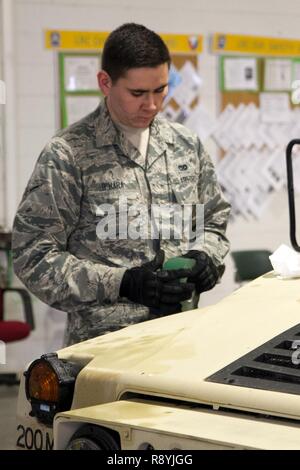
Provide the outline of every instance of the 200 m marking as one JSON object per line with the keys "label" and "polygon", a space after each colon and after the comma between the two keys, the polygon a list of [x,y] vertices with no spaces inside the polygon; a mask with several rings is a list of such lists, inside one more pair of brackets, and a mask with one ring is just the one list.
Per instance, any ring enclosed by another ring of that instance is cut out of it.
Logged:
{"label": "200 m marking", "polygon": [[41,449],[52,450],[53,448],[53,440],[47,431],[44,435],[40,429],[33,430],[32,428],[28,427],[25,428],[23,425],[18,425],[17,430],[21,432],[17,440],[16,446],[24,449],[33,450],[31,449],[38,450],[43,450]]}

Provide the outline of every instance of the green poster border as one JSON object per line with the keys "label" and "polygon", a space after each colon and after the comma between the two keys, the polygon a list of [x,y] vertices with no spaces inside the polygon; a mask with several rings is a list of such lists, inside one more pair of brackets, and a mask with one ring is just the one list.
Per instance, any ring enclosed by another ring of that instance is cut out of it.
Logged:
{"label": "green poster border", "polygon": [[295,75],[295,66],[296,64],[300,64],[300,57],[298,58],[293,58],[292,61],[292,81],[296,80]]}
{"label": "green poster border", "polygon": [[65,59],[69,57],[95,57],[99,59],[99,71],[100,69],[100,63],[101,51],[99,52],[58,52],[59,84],[59,88],[60,124],[60,128],[64,128],[69,125],[68,120],[67,112],[66,99],[69,96],[99,96],[99,100],[102,95],[100,90],[87,90],[65,91]]}

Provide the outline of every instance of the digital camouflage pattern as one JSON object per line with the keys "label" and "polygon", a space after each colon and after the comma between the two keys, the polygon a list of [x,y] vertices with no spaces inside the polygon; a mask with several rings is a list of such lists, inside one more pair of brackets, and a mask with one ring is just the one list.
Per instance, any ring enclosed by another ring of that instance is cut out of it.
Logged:
{"label": "digital camouflage pattern", "polygon": [[[127,196],[128,205],[140,203],[145,207],[155,204],[177,203],[182,204],[205,204],[205,238],[192,247],[208,252],[217,266],[221,265],[229,247],[225,232],[230,209],[220,190],[212,163],[196,135],[177,123],[170,123],[157,116],[151,124],[147,164],[138,151],[115,126],[110,117],[104,100],[95,111],[80,121],[57,133],[46,146],[40,155],[17,212],[13,232],[13,251],[15,272],[31,292],[44,302],[58,309],[68,312],[68,323],[65,340],[66,344],[71,344],[151,318],[148,308],[119,297],[119,287],[125,270],[153,259],[158,244],[148,239],[138,240],[125,239],[101,240],[96,236],[96,227],[102,216],[99,206],[104,203],[114,204],[118,218],[120,196]],[[161,240],[160,245],[168,258],[186,253],[187,247],[183,240]],[[134,222],[135,218],[142,215],[129,211],[128,222]]]}

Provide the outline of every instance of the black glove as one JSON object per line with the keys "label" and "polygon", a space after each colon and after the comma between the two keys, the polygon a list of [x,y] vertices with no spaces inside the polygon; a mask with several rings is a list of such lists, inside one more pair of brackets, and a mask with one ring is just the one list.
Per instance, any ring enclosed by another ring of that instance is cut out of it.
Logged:
{"label": "black glove", "polygon": [[179,278],[186,278],[191,274],[191,270],[182,269],[174,270],[156,271],[162,267],[164,260],[164,254],[163,250],[159,250],[154,259],[150,262],[146,263],[139,267],[132,268],[125,271],[120,288],[120,297],[126,297],[132,301],[154,309],[151,313],[155,315],[175,313],[181,311],[180,301],[181,302],[190,298],[194,289],[194,285],[189,283],[181,283]]}
{"label": "black glove", "polygon": [[216,284],[218,280],[222,275],[224,273],[225,267],[223,264],[218,269],[214,264],[210,257],[203,251],[191,250],[186,254],[182,256],[186,258],[193,258],[196,262],[195,266],[191,269],[192,273],[188,278],[188,282],[194,283],[196,290],[197,294],[207,291],[213,288]]}

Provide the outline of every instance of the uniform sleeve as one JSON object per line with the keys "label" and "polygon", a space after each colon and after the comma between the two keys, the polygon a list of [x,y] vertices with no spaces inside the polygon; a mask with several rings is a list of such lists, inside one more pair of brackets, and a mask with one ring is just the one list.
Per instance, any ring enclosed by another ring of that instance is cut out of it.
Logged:
{"label": "uniform sleeve", "polygon": [[44,149],[39,158],[19,206],[14,222],[12,244],[15,273],[31,292],[44,302],[60,310],[71,311],[80,304],[95,305],[114,304],[118,299],[120,283],[126,268],[116,268],[107,266],[87,260],[79,259],[67,251],[69,236],[75,228],[80,216],[80,208],[82,193],[81,173],[80,169],[75,163],[70,146],[63,139],[56,137]]}
{"label": "uniform sleeve", "polygon": [[209,156],[198,139],[198,153],[200,161],[200,169],[198,187],[199,203],[204,205],[204,239],[200,240],[193,245],[193,249],[205,251],[210,256],[217,267],[223,264],[223,260],[229,250],[229,242],[225,234],[230,211],[230,205],[226,200],[218,183],[214,166]]}

